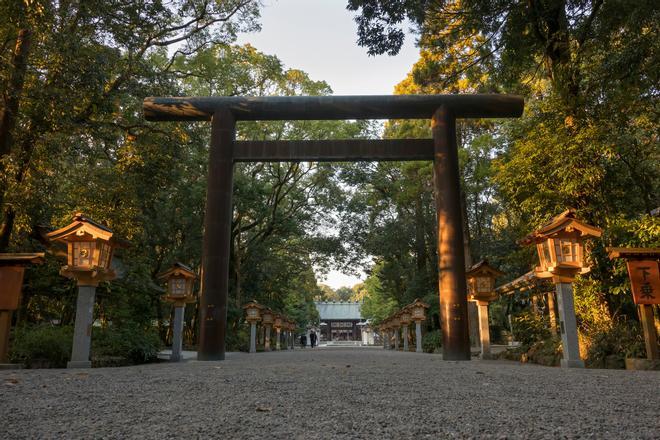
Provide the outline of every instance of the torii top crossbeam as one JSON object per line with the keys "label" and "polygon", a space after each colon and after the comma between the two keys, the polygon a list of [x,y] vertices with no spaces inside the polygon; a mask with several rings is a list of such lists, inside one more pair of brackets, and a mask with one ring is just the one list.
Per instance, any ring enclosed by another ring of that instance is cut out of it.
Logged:
{"label": "torii top crossbeam", "polygon": [[357,96],[307,96],[211,97],[150,97],[145,99],[143,106],[145,118],[152,121],[210,120],[212,115],[219,110],[229,110],[236,120],[330,120],[353,119],[430,119],[436,110],[443,106],[451,110],[455,118],[508,118],[521,116],[524,105],[523,97],[512,95],[484,94],[472,95],[409,95]]}

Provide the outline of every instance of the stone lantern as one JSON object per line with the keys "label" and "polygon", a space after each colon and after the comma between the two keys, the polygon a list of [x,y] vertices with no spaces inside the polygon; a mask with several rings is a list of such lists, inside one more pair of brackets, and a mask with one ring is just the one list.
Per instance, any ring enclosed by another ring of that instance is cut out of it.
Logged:
{"label": "stone lantern", "polygon": [[270,351],[270,347],[271,327],[274,321],[274,316],[273,312],[269,308],[265,308],[261,313],[262,319],[262,324],[265,328],[264,347],[264,351]]}
{"label": "stone lantern", "polygon": [[196,301],[193,291],[193,285],[197,275],[187,266],[177,261],[167,270],[156,276],[160,280],[165,281],[166,285],[166,293],[164,300],[173,304],[174,310],[174,314],[173,329],[171,361],[177,362],[181,360],[183,328],[184,320],[185,305]]}
{"label": "stone lantern", "polygon": [[538,252],[540,265],[535,268],[535,275],[539,278],[551,278],[554,284],[557,296],[563,351],[562,367],[584,367],[584,363],[580,357],[572,288],[572,283],[576,275],[590,272],[590,267],[586,259],[588,250],[585,246],[584,240],[591,237],[601,237],[602,230],[576,219],[574,211],[567,210],[522,240],[523,244],[535,244]]}
{"label": "stone lantern", "polygon": [[281,348],[280,341],[281,335],[281,331],[283,327],[283,318],[280,314],[276,314],[274,318],[273,327],[276,331],[276,350],[280,350]]}
{"label": "stone lantern", "polygon": [[394,334],[394,349],[397,350],[399,349],[399,330],[401,325],[399,317],[398,312],[392,316],[390,320],[390,327],[392,330]]}
{"label": "stone lantern", "polygon": [[261,311],[264,307],[255,301],[252,301],[243,306],[246,312],[246,320],[250,325],[250,342],[249,353],[256,353],[256,325],[261,319]]}
{"label": "stone lantern", "polygon": [[61,269],[60,274],[68,278],[76,279],[78,287],[78,294],[71,361],[67,364],[67,368],[91,368],[90,356],[91,336],[96,285],[100,282],[114,279],[116,275],[111,265],[114,249],[118,247],[126,247],[126,242],[119,240],[109,228],[95,222],[79,213],[74,216],[72,223],[62,228],[46,234],[48,241],[66,243],[67,249],[67,264]]}
{"label": "stone lantern", "polygon": [[389,348],[389,343],[388,338],[389,336],[387,330],[386,321],[384,320],[379,327],[379,330],[382,336],[383,342],[383,348],[385,349]]}
{"label": "stone lantern", "polygon": [[0,256],[0,364],[4,364],[8,362],[9,338],[12,316],[13,311],[19,308],[20,304],[25,267],[31,264],[40,264],[44,262],[44,253],[2,253]]}
{"label": "stone lantern", "polygon": [[409,349],[408,337],[409,325],[411,322],[411,313],[407,307],[404,307],[399,314],[399,321],[403,331],[402,338],[403,336],[403,350],[407,352]]}
{"label": "stone lantern", "polygon": [[430,306],[418,299],[414,299],[416,300],[407,307],[411,310],[411,319],[415,321],[416,331],[416,352],[421,353],[422,351],[422,342],[421,323],[426,320],[426,311]]}
{"label": "stone lantern", "polygon": [[481,359],[490,359],[491,355],[490,350],[489,321],[488,314],[488,303],[497,298],[495,291],[495,279],[503,275],[503,273],[488,264],[487,260],[483,260],[470,268],[466,273],[468,289],[469,299],[477,303],[478,309],[478,314],[481,354]]}
{"label": "stone lantern", "polygon": [[295,336],[297,328],[297,324],[294,320],[290,320],[290,343],[291,349],[295,349]]}

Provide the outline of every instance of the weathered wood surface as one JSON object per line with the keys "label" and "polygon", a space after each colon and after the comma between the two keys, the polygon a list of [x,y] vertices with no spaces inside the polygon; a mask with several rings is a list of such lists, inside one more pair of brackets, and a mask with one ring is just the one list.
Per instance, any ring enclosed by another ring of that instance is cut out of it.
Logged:
{"label": "weathered wood surface", "polygon": [[285,96],[249,97],[149,97],[144,100],[143,107],[145,118],[152,121],[210,120],[213,113],[222,109],[230,110],[236,120],[327,120],[360,119],[430,119],[439,107],[447,108],[455,118],[499,118],[520,117],[525,103],[522,97],[514,95],[489,94],[459,95],[394,95],[372,96]]}
{"label": "weathered wood surface", "polygon": [[358,139],[354,140],[318,140],[296,141],[238,141],[234,143],[234,160],[238,162],[263,161],[358,161],[433,160],[434,148],[432,139],[391,139],[385,140]]}

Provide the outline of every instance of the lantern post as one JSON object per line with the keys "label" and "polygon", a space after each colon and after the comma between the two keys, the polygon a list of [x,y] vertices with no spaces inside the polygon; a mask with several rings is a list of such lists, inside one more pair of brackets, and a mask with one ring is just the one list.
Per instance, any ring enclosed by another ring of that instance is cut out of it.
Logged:
{"label": "lantern post", "polygon": [[426,311],[430,306],[417,298],[413,303],[408,306],[412,312],[411,319],[415,322],[416,332],[416,352],[421,354],[422,350],[422,337],[421,324],[426,318]]}
{"label": "lantern post", "polygon": [[409,344],[408,340],[409,334],[409,325],[411,321],[411,314],[408,308],[404,307],[401,311],[399,315],[399,320],[402,328],[403,348],[405,352],[409,351]]}
{"label": "lantern post", "polygon": [[271,327],[274,321],[274,315],[272,311],[268,307],[262,311],[261,317],[262,315],[262,324],[265,329],[264,344],[264,351],[270,351],[271,349],[270,345],[271,333]]}
{"label": "lantern post", "polygon": [[170,361],[177,362],[182,359],[182,347],[185,307],[186,303],[192,303],[196,301],[193,291],[193,286],[194,282],[197,277],[191,268],[177,261],[167,270],[159,274],[157,278],[166,283],[166,294],[163,299],[168,302],[172,303],[174,310],[174,315],[172,339],[172,349]]}
{"label": "lantern post", "polygon": [[487,263],[486,259],[470,267],[466,274],[468,289],[469,299],[477,303],[481,353],[481,359],[491,359],[489,327],[488,306],[497,296],[495,292],[495,279],[504,274]]}
{"label": "lantern post", "polygon": [[9,338],[13,311],[19,308],[20,304],[25,267],[30,264],[40,264],[44,262],[44,253],[2,253],[0,256],[0,364],[8,364]]}
{"label": "lantern post", "polygon": [[393,316],[391,320],[392,324],[392,328],[394,335],[394,349],[398,351],[399,349],[399,330],[401,323],[400,324],[400,319],[398,313]]}
{"label": "lantern post", "polygon": [[660,355],[658,349],[658,339],[653,310],[654,305],[660,304],[660,248],[607,248],[610,259],[625,258],[634,302],[637,305],[644,336],[647,359],[626,359],[626,367],[629,368],[630,362],[636,364],[635,368],[651,369],[656,368],[660,365]]}
{"label": "lantern post", "polygon": [[600,237],[602,233],[600,229],[585,223],[577,219],[573,210],[567,210],[522,240],[522,244],[536,244],[540,265],[535,268],[535,275],[539,278],[551,278],[556,288],[563,352],[562,367],[584,368],[584,363],[579,354],[579,345],[573,297],[572,283],[576,275],[590,272],[590,266],[586,260],[585,239],[591,237]]}
{"label": "lantern post", "polygon": [[380,326],[379,329],[381,333],[383,341],[383,348],[386,349],[388,348],[387,329],[386,325],[386,321],[383,321]]}
{"label": "lantern post", "polygon": [[282,315],[276,314],[274,318],[273,328],[274,327],[276,331],[276,345],[275,349],[279,351],[281,348],[280,337],[281,339],[281,331],[283,323]]}
{"label": "lantern post", "polygon": [[264,307],[255,301],[252,301],[243,306],[243,308],[246,312],[246,320],[250,325],[250,342],[249,353],[256,353],[256,325],[261,319],[261,311]]}
{"label": "lantern post", "polygon": [[60,275],[77,280],[78,290],[71,361],[67,363],[67,368],[91,368],[90,354],[91,338],[96,288],[100,282],[112,280],[117,276],[111,266],[112,257],[115,247],[126,247],[126,242],[117,239],[112,230],[86,217],[80,213],[76,213],[72,223],[62,228],[46,234],[46,238],[52,242],[62,242],[67,244],[67,264],[60,269]]}
{"label": "lantern post", "polygon": [[295,337],[296,325],[294,321],[290,320],[289,324],[290,326],[290,332],[289,336],[290,338],[289,342],[291,350],[295,350]]}

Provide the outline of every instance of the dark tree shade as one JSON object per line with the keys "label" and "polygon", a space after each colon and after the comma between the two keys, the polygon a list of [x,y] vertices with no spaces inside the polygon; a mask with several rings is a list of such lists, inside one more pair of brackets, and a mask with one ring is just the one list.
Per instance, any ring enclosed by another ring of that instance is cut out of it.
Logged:
{"label": "dark tree shade", "polygon": [[423,21],[425,11],[429,0],[396,0],[390,1],[368,0],[348,0],[347,10],[360,11],[360,15],[355,16],[355,20],[358,25],[358,45],[367,47],[369,55],[377,55],[381,54],[396,55],[403,45],[405,34],[402,28],[401,24],[407,19],[418,25]]}

